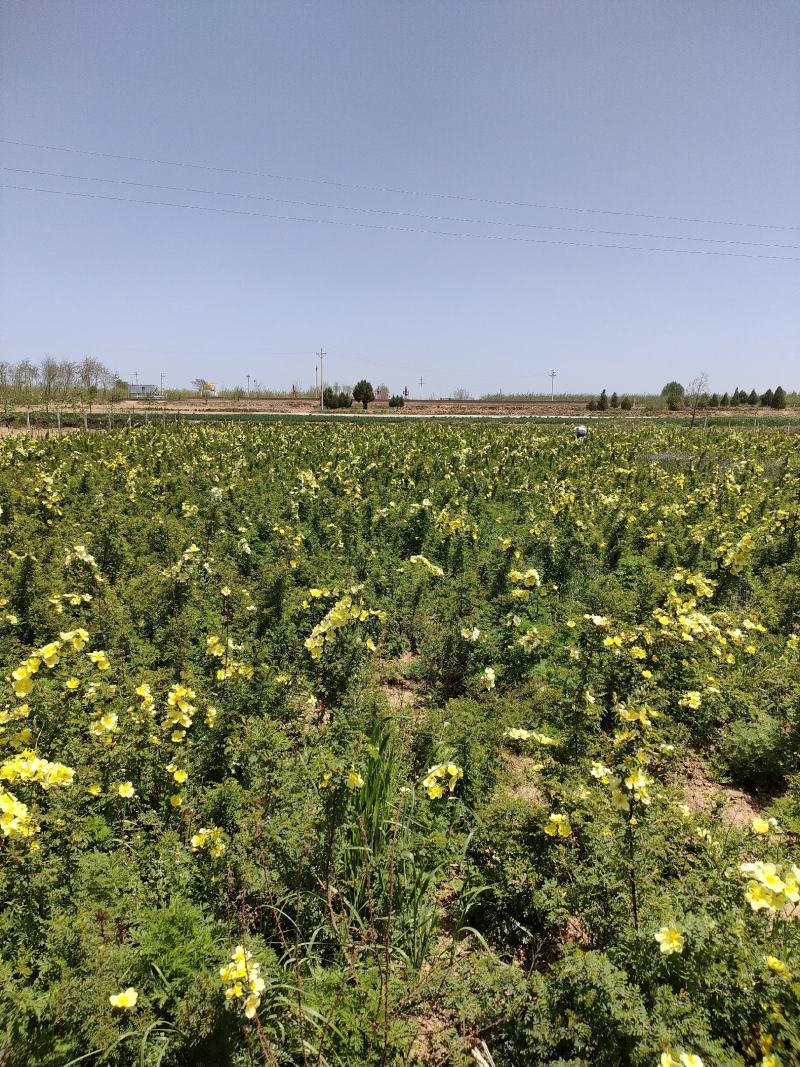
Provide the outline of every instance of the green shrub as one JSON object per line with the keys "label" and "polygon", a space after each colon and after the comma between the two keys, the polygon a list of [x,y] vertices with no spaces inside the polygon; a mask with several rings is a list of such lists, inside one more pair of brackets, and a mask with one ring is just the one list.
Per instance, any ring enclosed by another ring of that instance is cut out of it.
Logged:
{"label": "green shrub", "polygon": [[779,788],[783,783],[787,760],[787,736],[780,723],[774,718],[764,715],[754,720],[733,722],[723,730],[718,749],[721,764],[734,783],[747,788],[771,790]]}

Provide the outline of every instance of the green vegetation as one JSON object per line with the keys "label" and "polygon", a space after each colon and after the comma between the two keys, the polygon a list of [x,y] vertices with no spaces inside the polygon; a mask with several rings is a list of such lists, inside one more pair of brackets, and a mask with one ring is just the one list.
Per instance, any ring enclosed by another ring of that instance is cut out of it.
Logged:
{"label": "green vegetation", "polygon": [[800,467],[793,433],[596,421],[583,442],[561,423],[419,424],[401,415],[386,425],[370,419],[188,421],[33,440],[23,435],[0,440],[0,603],[5,679],[0,718],[0,1063],[9,1067],[242,1065],[474,1064],[473,1049],[497,1066],[778,1067],[799,1061],[800,935],[800,711]]}
{"label": "green vegetation", "polygon": [[353,388],[353,399],[357,402],[362,403],[364,411],[367,411],[369,403],[375,401],[375,395],[371,383],[365,379],[361,379]]}

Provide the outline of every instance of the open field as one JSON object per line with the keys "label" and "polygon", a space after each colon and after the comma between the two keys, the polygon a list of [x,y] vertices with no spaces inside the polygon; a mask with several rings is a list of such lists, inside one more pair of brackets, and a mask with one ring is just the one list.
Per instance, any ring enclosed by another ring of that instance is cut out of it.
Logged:
{"label": "open field", "polygon": [[800,1061],[800,601],[800,458],[790,422],[689,430],[673,421],[598,421],[582,443],[563,424],[305,419],[303,411],[226,410],[209,404],[175,422],[43,438],[13,432],[0,439],[0,539],[5,561],[0,596],[5,695],[0,702],[0,1059],[2,1067],[245,1065],[458,1065],[574,1067],[773,1067]]}

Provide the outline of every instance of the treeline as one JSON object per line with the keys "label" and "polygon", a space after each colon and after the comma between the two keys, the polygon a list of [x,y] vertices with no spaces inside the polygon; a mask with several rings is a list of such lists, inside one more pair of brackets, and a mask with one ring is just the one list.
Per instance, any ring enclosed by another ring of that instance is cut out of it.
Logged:
{"label": "treeline", "polygon": [[13,405],[44,405],[47,410],[52,406],[91,405],[93,401],[100,399],[119,400],[127,396],[127,384],[121,381],[118,376],[100,361],[88,356],[79,361],[61,360],[46,356],[37,364],[26,358],[16,363],[0,359],[0,395],[6,410]]}
{"label": "treeline", "polygon": [[[620,397],[615,391],[609,396],[604,388],[597,397],[591,397],[585,405],[589,411],[604,411],[616,409],[630,410],[635,406],[649,408],[659,406],[671,411],[688,410],[694,412],[705,409],[736,408],[741,406],[768,407],[777,410],[785,409],[790,398],[781,384],[774,389],[769,388],[763,393],[736,388],[733,393],[711,393],[694,385],[687,388],[674,380],[663,387],[659,398],[628,396]],[[791,399],[796,402],[796,394],[792,394]]]}
{"label": "treeline", "polygon": [[759,394],[755,389],[748,390],[736,388],[731,395],[726,391],[721,396],[718,392],[709,393],[705,387],[705,374],[686,388],[676,381],[668,382],[661,391],[661,396],[669,410],[679,410],[683,408],[726,408],[747,405],[753,407],[761,406],[781,410],[787,407],[787,393],[781,385]]}

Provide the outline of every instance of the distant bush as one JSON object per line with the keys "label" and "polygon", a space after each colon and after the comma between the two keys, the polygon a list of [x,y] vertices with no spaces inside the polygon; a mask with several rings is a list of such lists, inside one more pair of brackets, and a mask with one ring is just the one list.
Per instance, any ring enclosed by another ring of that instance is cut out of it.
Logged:
{"label": "distant bush", "polygon": [[323,391],[323,406],[327,409],[334,409],[351,408],[353,401],[352,396],[348,393],[343,391],[337,392],[331,387],[326,387]]}
{"label": "distant bush", "polygon": [[405,401],[403,395],[393,395],[389,400],[389,408],[403,408]]}
{"label": "distant bush", "polygon": [[632,410],[633,406],[633,402],[630,397],[624,396],[621,401],[620,406],[622,410],[628,411]]}

